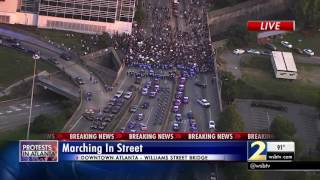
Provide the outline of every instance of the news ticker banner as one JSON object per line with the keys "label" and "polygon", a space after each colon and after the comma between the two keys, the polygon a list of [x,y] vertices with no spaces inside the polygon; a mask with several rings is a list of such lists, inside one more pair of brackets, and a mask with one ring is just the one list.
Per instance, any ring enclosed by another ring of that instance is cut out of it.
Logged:
{"label": "news ticker banner", "polygon": [[21,140],[19,144],[19,156],[20,162],[50,162],[73,161],[237,161],[241,162],[254,161],[292,161],[294,158],[294,142],[262,141],[70,141],[44,140],[40,141],[36,140]]}
{"label": "news ticker banner", "polygon": [[82,141],[86,140],[90,141],[121,140],[137,140],[135,141],[143,140],[141,141],[148,140],[164,141],[177,140],[187,140],[191,141],[206,140],[222,141],[231,140],[268,140],[272,139],[272,135],[269,133],[254,133],[232,132],[224,132],[202,133],[103,133],[105,132],[98,133],[94,132],[90,133],[91,132],[85,133],[54,133],[50,134],[51,138],[55,140],[59,140]]}

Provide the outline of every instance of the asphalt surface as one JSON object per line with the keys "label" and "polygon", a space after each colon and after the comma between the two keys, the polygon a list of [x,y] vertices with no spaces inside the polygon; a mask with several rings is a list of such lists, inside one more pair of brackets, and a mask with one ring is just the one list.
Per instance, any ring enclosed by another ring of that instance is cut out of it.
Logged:
{"label": "asphalt surface", "polygon": [[[82,104],[79,111],[74,114],[71,120],[70,126],[66,127],[67,132],[72,127],[75,122],[79,127],[75,127],[74,129],[80,131],[85,131],[85,129],[81,129],[82,127],[86,127],[86,121],[81,119],[82,113],[87,109],[101,109],[105,104],[107,100],[108,96],[105,91],[104,86],[99,80],[97,80],[97,84],[90,81],[90,75],[93,79],[99,79],[93,75],[91,75],[90,71],[75,62],[77,59],[73,59],[70,61],[66,61],[60,58],[60,54],[64,52],[60,49],[47,42],[42,41],[30,36],[21,33],[6,29],[0,28],[0,34],[22,41],[22,45],[27,49],[31,49],[40,51],[40,55],[42,59],[47,59],[51,57],[57,59],[59,63],[57,67],[73,78],[77,77],[81,77],[86,84],[80,86],[83,91],[83,97],[86,92],[90,92],[93,94],[92,101],[89,102],[85,101]],[[84,123],[84,125],[81,124]]]}
{"label": "asphalt surface", "polygon": [[[28,118],[30,106],[30,99],[24,99],[20,100],[16,100],[3,102],[0,102],[0,132],[16,128],[16,127],[27,124],[28,122]],[[36,100],[34,103],[33,107],[32,120],[33,122],[34,117],[38,116],[42,114],[47,114],[52,115],[57,114],[57,113],[62,111],[61,106],[59,106],[59,102],[58,101],[46,100]]]}

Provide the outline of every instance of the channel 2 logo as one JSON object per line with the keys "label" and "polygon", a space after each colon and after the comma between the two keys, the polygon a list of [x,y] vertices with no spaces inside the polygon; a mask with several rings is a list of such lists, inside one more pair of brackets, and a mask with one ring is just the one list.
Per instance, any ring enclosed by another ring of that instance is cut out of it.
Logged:
{"label": "channel 2 logo", "polygon": [[248,142],[248,150],[247,148],[248,156],[248,161],[265,161],[266,159],[267,150],[266,143],[262,141],[250,141],[252,142]]}

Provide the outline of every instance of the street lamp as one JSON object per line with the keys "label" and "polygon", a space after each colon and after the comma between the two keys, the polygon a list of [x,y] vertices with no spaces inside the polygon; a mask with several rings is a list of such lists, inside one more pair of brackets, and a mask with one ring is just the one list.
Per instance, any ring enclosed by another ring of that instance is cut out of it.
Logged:
{"label": "street lamp", "polygon": [[31,98],[29,113],[28,125],[26,139],[29,140],[30,134],[30,127],[31,123],[32,111],[33,104],[34,90],[35,80],[36,74],[37,60],[40,59],[40,56],[36,54],[34,54],[32,58],[34,60],[34,64],[33,79],[32,83]]}

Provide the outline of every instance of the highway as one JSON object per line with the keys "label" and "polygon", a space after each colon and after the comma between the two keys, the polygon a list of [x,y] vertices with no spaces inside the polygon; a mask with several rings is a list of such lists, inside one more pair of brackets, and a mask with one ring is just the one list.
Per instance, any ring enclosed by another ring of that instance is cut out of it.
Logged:
{"label": "highway", "polygon": [[[104,84],[101,83],[98,78],[92,75],[93,78],[98,80],[98,82],[95,84],[90,81],[90,71],[81,65],[76,63],[77,59],[75,58],[70,61],[66,61],[60,58],[60,54],[64,51],[56,47],[47,42],[42,41],[30,36],[17,32],[1,28],[0,29],[0,34],[22,41],[22,45],[27,49],[32,49],[40,51],[41,57],[42,59],[46,59],[52,57],[57,59],[59,63],[57,66],[60,69],[66,72],[66,74],[73,78],[80,77],[84,80],[85,84],[80,86],[83,92],[82,97],[87,92],[92,92],[93,96],[92,101],[88,102],[84,101],[81,106],[79,111],[75,113],[65,129],[66,131],[70,130],[70,129],[76,121],[80,119],[78,123],[77,121],[77,126],[82,127],[86,127],[86,121],[81,119],[82,113],[87,109],[99,109],[103,108],[108,98],[108,96],[104,88]],[[76,126],[75,130],[84,130],[86,129],[77,128]],[[84,123],[84,125],[81,124]]]}
{"label": "highway", "polygon": [[[3,131],[14,129],[19,126],[24,125],[28,123],[28,119],[25,117],[28,117],[30,106],[30,99],[26,99],[16,100],[0,102],[0,132]],[[61,106],[59,106],[59,101],[47,100],[41,99],[43,100],[35,100],[33,107],[33,112],[32,116],[33,118],[42,114],[46,114],[53,115],[58,113],[62,111]]]}

